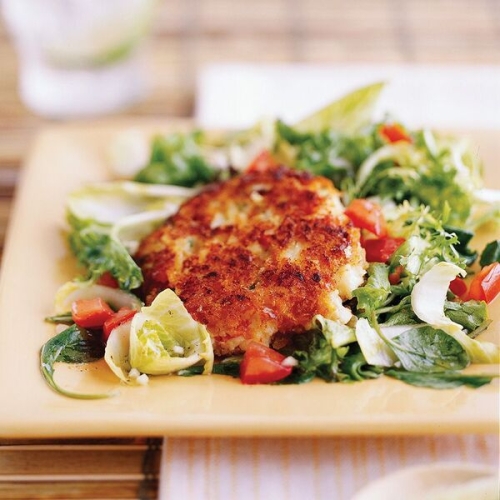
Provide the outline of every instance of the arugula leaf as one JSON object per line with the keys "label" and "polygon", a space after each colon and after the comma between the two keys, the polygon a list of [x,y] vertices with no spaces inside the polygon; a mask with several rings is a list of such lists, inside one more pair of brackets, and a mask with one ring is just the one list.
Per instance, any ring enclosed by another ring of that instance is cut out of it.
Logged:
{"label": "arugula leaf", "polygon": [[378,315],[383,315],[385,319],[380,325],[387,326],[410,325],[420,323],[414,312],[411,306],[411,295],[407,295],[402,298],[398,304],[376,310]]}
{"label": "arugula leaf", "polygon": [[66,312],[64,313],[58,314],[51,316],[45,318],[45,321],[49,322],[49,323],[71,325],[74,324],[74,323],[71,312]]}
{"label": "arugula leaf", "polygon": [[385,375],[402,381],[408,384],[420,387],[425,387],[435,389],[448,389],[463,386],[467,386],[473,388],[477,388],[490,383],[493,379],[498,377],[498,375],[470,375],[454,372],[444,372],[432,373],[418,372],[390,369],[385,372]]}
{"label": "arugula leaf", "polygon": [[444,308],[445,313],[453,322],[458,323],[470,332],[473,332],[480,328],[488,322],[488,312],[486,303],[483,301],[477,301],[471,300],[466,302],[460,302],[445,301]]}
{"label": "arugula leaf", "polygon": [[458,341],[443,331],[425,325],[424,327],[412,328],[406,331],[389,341],[390,346],[397,356],[403,367],[408,371],[421,372],[438,372],[442,371],[463,369],[469,364],[470,360],[465,350]]}
{"label": "arugula leaf", "polygon": [[216,179],[216,170],[206,162],[201,152],[200,145],[202,136],[198,131],[188,134],[171,134],[167,136],[158,136],[153,139],[151,156],[148,164],[136,174],[134,181],[153,184],[170,184],[189,187],[199,184],[206,184]]}
{"label": "arugula leaf", "polygon": [[[225,375],[230,376],[234,378],[239,378],[240,361],[225,361],[218,363],[214,363],[211,374]],[[200,375],[204,373],[204,366],[200,365],[195,365],[178,371],[176,375],[190,377],[188,376]]]}
{"label": "arugula leaf", "polygon": [[325,330],[313,330],[294,336],[293,345],[284,350],[284,354],[293,356],[298,362],[298,366],[294,367],[291,375],[282,381],[282,383],[306,383],[318,377],[328,382],[345,382],[376,378],[382,374],[383,368],[369,365],[362,353],[357,343],[350,343],[349,347],[332,347],[336,340],[332,338],[331,325],[323,322],[319,326]]}
{"label": "arugula leaf", "polygon": [[286,355],[292,355],[298,362],[298,366],[294,367],[292,374],[281,382],[286,383],[306,383],[317,377],[329,382],[341,381],[346,379],[346,375],[341,370],[341,362],[343,358],[348,351],[348,348],[343,347],[336,349],[333,348],[328,338],[319,330],[312,330],[301,334],[295,335],[293,339],[293,345],[288,347],[282,351]]}
{"label": "arugula leaf", "polygon": [[308,345],[304,349],[293,352],[293,357],[298,360],[299,364],[295,371],[301,372],[305,375],[309,375],[318,376],[328,381],[334,380],[337,370],[338,361],[335,355],[334,350],[323,334],[318,331],[313,331],[306,334],[302,334],[300,340],[303,341],[308,341]]}
{"label": "arugula leaf", "polygon": [[350,350],[348,355],[345,356],[342,361],[342,369],[349,379],[355,381],[360,381],[368,379],[374,379],[379,377],[383,374],[384,368],[368,364],[363,354],[359,348],[359,346],[354,346]]}
{"label": "arugula leaf", "polygon": [[496,262],[500,262],[500,240],[493,240],[486,245],[481,255],[479,263],[482,268],[488,265]]}
{"label": "arugula leaf", "polygon": [[473,264],[477,258],[478,252],[470,248],[469,244],[471,240],[474,236],[474,232],[446,225],[442,227],[445,231],[451,234],[455,234],[458,240],[454,247],[463,259],[465,264],[469,266]]}
{"label": "arugula leaf", "polygon": [[141,270],[134,261],[123,244],[110,236],[112,226],[99,223],[92,220],[81,220],[69,213],[68,220],[71,226],[71,230],[68,236],[70,247],[80,263],[87,268],[90,275],[97,277],[107,271],[118,281],[120,288],[128,290],[138,288],[142,283],[143,278]]}
{"label": "arugula leaf", "polygon": [[104,347],[100,338],[96,337],[86,330],[73,325],[51,339],[42,347],[40,355],[40,366],[43,376],[50,387],[55,391],[66,396],[79,399],[100,399],[113,396],[116,393],[90,394],[76,393],[62,388],[55,380],[55,363],[59,362],[66,363],[87,363],[95,361],[102,358],[104,354]]}

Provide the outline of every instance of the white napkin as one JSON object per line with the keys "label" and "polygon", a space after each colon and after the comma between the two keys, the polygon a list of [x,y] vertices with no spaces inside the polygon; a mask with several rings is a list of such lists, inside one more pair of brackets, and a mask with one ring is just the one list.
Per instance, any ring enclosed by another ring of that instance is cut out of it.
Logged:
{"label": "white napkin", "polygon": [[469,66],[465,65],[434,66],[430,65],[338,65],[330,66],[298,65],[216,64],[204,68],[199,74],[195,112],[195,117],[200,127],[215,128],[243,128],[251,125],[264,116],[277,116],[289,123],[293,123],[345,93],[358,87],[383,80],[388,84],[380,100],[377,111],[378,116],[389,113],[410,127],[427,126],[446,128],[500,128],[500,66],[486,65]]}
{"label": "white napkin", "polygon": [[498,436],[451,436],[388,437],[323,437],[293,439],[237,438],[183,439],[179,438],[164,439],[160,480],[160,500],[235,500],[350,500],[354,494],[373,481],[390,473],[413,466],[440,462],[481,464],[491,466],[498,470]]}

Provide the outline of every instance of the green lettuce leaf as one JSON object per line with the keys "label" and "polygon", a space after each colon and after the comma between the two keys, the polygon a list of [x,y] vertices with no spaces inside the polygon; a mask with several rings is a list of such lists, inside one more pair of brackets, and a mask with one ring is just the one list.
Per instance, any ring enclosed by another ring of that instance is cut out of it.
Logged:
{"label": "green lettuce leaf", "polygon": [[176,212],[182,202],[194,195],[197,191],[193,189],[175,186],[149,185],[128,181],[114,181],[87,185],[71,193],[67,201],[67,210],[69,215],[81,221],[91,221],[104,225],[114,224],[127,216],[152,211],[163,211],[168,214],[172,214]]}
{"label": "green lettuce leaf", "polygon": [[172,290],[166,289],[158,295],[149,307],[143,307],[140,313],[136,314],[133,319],[130,331],[130,346],[129,361],[131,368],[135,368],[143,373],[154,375],[174,373],[196,364],[204,364],[204,373],[211,374],[214,358],[211,340],[208,332],[205,326],[195,321],[187,311],[182,302]]}
{"label": "green lettuce leaf", "polygon": [[128,290],[138,288],[142,283],[142,272],[129,254],[135,250],[140,239],[150,232],[171,214],[175,213],[182,202],[192,195],[196,191],[175,186],[149,186],[127,181],[93,184],[71,193],[67,205],[67,218],[70,228],[68,238],[71,249],[79,262],[94,279],[109,271],[123,289]]}
{"label": "green lettuce leaf", "polygon": [[301,132],[321,132],[327,129],[348,133],[353,132],[370,122],[376,104],[384,87],[384,83],[375,83],[356,90],[348,94],[300,121],[294,127]]}
{"label": "green lettuce leaf", "polygon": [[447,262],[439,262],[425,273],[414,287],[411,293],[411,302],[413,311],[420,320],[436,328],[451,334],[461,330],[462,326],[452,320],[444,314],[444,307],[447,293],[451,281],[458,275],[465,275],[465,271],[454,264]]}
{"label": "green lettuce leaf", "polygon": [[74,301],[82,299],[101,298],[115,310],[118,310],[123,307],[138,310],[142,307],[142,302],[137,296],[124,290],[105,286],[94,283],[92,279],[87,281],[71,281],[67,282],[58,289],[56,293],[54,302],[56,314],[64,314],[71,310],[71,306]]}
{"label": "green lettuce leaf", "polygon": [[380,308],[386,304],[391,293],[391,286],[388,278],[389,268],[387,265],[380,263],[372,263],[368,269],[368,278],[366,282],[363,286],[356,289],[353,293],[357,300],[357,311],[363,316],[370,316],[372,312]]}
{"label": "green lettuce leaf", "polygon": [[151,184],[169,184],[188,187],[208,183],[216,179],[218,171],[206,161],[200,147],[201,135],[198,131],[188,134],[177,133],[164,136],[158,136],[153,139],[151,156],[148,164],[136,174],[134,181]]}

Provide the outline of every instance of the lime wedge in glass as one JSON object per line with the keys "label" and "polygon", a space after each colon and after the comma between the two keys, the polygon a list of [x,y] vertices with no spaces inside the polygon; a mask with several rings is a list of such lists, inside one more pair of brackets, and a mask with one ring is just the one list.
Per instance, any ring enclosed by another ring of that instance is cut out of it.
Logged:
{"label": "lime wedge in glass", "polygon": [[127,58],[148,32],[159,4],[159,0],[107,0],[103,2],[82,2],[74,3],[65,8],[54,8],[51,12],[54,18],[52,25],[46,27],[46,33],[42,45],[45,56],[52,65],[67,68],[97,67],[112,64]]}

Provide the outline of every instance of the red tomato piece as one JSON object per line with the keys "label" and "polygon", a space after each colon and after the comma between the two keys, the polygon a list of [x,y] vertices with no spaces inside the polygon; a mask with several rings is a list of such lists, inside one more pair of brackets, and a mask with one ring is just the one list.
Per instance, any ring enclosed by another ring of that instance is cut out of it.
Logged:
{"label": "red tomato piece", "polygon": [[467,300],[485,301],[485,297],[484,292],[481,286],[481,278],[479,272],[472,280],[470,284],[468,293],[466,297]]}
{"label": "red tomato piece", "polygon": [[399,284],[401,280],[401,276],[404,271],[404,268],[401,264],[394,269],[394,271],[389,274],[388,278],[391,285],[395,285]]}
{"label": "red tomato piece", "polygon": [[356,227],[367,230],[379,237],[383,237],[386,236],[387,232],[386,222],[381,207],[377,203],[364,199],[354,199],[348,206],[345,211],[345,213],[351,220]]}
{"label": "red tomato piece", "polygon": [[493,301],[500,292],[500,263],[497,262],[484,267],[473,279],[470,285],[468,297],[469,300],[483,300],[489,303]]}
{"label": "red tomato piece", "polygon": [[104,342],[107,342],[112,330],[117,327],[131,320],[138,311],[125,307],[123,307],[118,311],[111,317],[104,322],[103,326],[103,330],[102,337]]}
{"label": "red tomato piece", "polygon": [[79,326],[83,328],[99,328],[103,326],[104,322],[115,314],[108,304],[100,297],[89,299],[82,299],[74,301],[71,309],[73,321]]}
{"label": "red tomato piece", "polygon": [[98,278],[97,283],[97,284],[105,286],[112,288],[119,288],[119,285],[117,281],[112,275],[110,272],[105,272]]}
{"label": "red tomato piece", "polygon": [[275,167],[280,164],[275,160],[270,151],[264,150],[256,156],[247,168],[247,172],[262,172],[267,170],[270,168]]}
{"label": "red tomato piece", "polygon": [[466,282],[462,278],[458,277],[451,281],[450,284],[450,289],[453,294],[458,297],[462,297],[463,296],[467,293],[468,289]]}
{"label": "red tomato piece", "polygon": [[282,354],[253,340],[248,346],[240,366],[240,378],[244,384],[263,384],[275,382],[286,378],[292,371],[292,366],[283,366],[282,362],[286,358]]}
{"label": "red tomato piece", "polygon": [[400,124],[384,124],[379,129],[379,133],[387,142],[392,143],[398,142],[402,141],[411,143],[412,139]]}
{"label": "red tomato piece", "polygon": [[487,304],[488,303],[492,302],[500,292],[500,264],[498,262],[486,267],[490,268],[482,281],[481,286],[484,292]]}
{"label": "red tomato piece", "polygon": [[366,258],[368,262],[380,262],[387,263],[395,251],[404,243],[405,239],[401,238],[383,237],[385,238],[370,239],[364,240],[363,244],[366,254]]}

